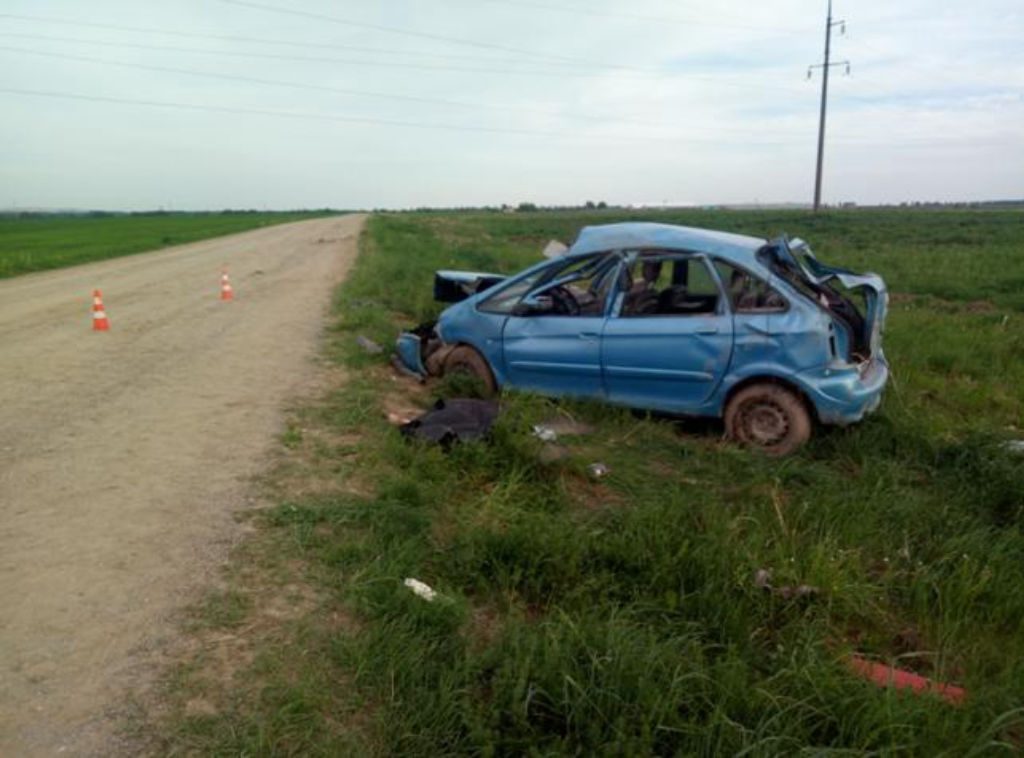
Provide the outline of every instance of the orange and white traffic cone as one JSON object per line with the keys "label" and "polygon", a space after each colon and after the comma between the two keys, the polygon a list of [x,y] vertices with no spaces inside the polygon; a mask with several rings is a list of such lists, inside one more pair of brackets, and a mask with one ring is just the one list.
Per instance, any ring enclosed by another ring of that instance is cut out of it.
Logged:
{"label": "orange and white traffic cone", "polygon": [[93,293],[93,331],[109,331],[109,321],[105,311],[100,290],[96,289]]}
{"label": "orange and white traffic cone", "polygon": [[233,300],[233,291],[230,283],[228,274],[226,270],[224,270],[221,279],[221,290],[220,299],[223,301],[228,301]]}

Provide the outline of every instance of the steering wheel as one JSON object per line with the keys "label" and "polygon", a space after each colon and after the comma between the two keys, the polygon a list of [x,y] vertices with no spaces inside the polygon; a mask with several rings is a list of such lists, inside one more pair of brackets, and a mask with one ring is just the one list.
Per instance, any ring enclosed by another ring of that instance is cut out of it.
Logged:
{"label": "steering wheel", "polygon": [[569,289],[565,285],[560,285],[550,289],[547,294],[551,297],[554,305],[554,311],[559,314],[572,316],[579,315],[581,311],[580,305]]}

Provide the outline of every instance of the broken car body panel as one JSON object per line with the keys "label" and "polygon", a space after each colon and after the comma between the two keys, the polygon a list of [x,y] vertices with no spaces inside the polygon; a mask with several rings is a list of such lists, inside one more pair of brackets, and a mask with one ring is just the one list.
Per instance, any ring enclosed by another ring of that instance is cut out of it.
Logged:
{"label": "broken car body panel", "polygon": [[506,279],[503,275],[487,273],[441,270],[435,272],[434,291],[434,299],[439,302],[458,302],[480,292]]}
{"label": "broken car body panel", "polygon": [[569,250],[510,277],[470,272],[439,271],[435,282],[445,282],[442,294],[462,297],[442,313],[437,323],[400,336],[397,350],[405,367],[422,375],[442,373],[444,353],[459,344],[473,347],[486,359],[499,386],[531,390],[547,395],[592,397],[627,406],[684,415],[721,416],[732,391],[754,379],[777,381],[798,389],[823,423],[853,423],[878,407],[889,373],[880,342],[888,301],[883,280],[875,274],[859,274],[820,263],[803,241],[780,238],[772,241],[730,233],[652,223],[626,223],[584,228]]}

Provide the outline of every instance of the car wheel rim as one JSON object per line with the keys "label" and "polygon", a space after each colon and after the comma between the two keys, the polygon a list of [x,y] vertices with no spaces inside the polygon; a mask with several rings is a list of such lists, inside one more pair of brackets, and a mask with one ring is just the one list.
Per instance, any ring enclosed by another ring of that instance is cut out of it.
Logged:
{"label": "car wheel rim", "polygon": [[764,447],[770,447],[784,441],[789,431],[790,425],[786,413],[778,406],[773,403],[762,403],[751,404],[745,411],[743,427],[749,441]]}

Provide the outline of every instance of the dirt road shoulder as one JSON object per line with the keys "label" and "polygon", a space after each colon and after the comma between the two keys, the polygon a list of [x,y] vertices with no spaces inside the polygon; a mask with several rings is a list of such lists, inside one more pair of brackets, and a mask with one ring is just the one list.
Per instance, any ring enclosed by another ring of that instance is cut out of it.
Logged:
{"label": "dirt road shoulder", "polygon": [[[107,752],[113,723],[111,715],[126,690],[139,685],[140,653],[153,648],[171,628],[175,612],[211,580],[241,530],[233,516],[250,505],[251,485],[283,427],[283,406],[315,382],[318,338],[332,291],[354,260],[363,217],[345,216],[288,224],[140,255],[0,282],[0,393],[5,399],[0,427],[0,653],[0,755],[93,754]],[[89,293],[102,287],[112,327],[108,334],[89,331]],[[229,269],[236,296],[230,304],[218,300],[220,268]]]}

